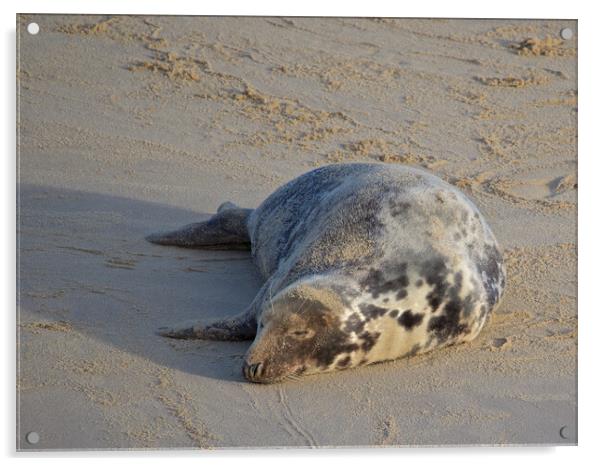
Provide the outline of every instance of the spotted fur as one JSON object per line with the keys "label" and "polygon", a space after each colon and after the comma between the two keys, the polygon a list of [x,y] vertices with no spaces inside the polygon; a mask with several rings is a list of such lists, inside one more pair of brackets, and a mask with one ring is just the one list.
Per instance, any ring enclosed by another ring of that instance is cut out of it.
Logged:
{"label": "spotted fur", "polygon": [[440,347],[472,340],[481,330],[489,314],[500,300],[505,284],[505,271],[501,253],[492,232],[472,202],[458,190],[425,171],[409,167],[380,164],[342,164],[323,167],[304,174],[279,188],[254,210],[240,208],[230,203],[224,204],[210,221],[190,225],[174,232],[148,237],[153,242],[191,247],[232,246],[250,243],[253,258],[266,281],[249,308],[235,318],[213,322],[194,322],[162,330],[159,334],[176,338],[255,339],[245,357],[243,372],[246,378],[255,382],[274,382],[299,375],[343,369],[414,355]]}

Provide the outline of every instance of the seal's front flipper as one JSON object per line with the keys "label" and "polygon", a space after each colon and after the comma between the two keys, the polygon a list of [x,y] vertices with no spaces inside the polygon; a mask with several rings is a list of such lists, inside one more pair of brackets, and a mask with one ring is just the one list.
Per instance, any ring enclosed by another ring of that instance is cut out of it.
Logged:
{"label": "seal's front flipper", "polygon": [[250,240],[247,228],[247,220],[252,210],[240,208],[228,201],[218,208],[218,213],[211,217],[208,221],[189,224],[177,230],[164,233],[151,234],[145,238],[149,241],[156,244],[186,247],[194,247],[210,249],[248,249],[250,245]]}
{"label": "seal's front flipper", "polygon": [[164,337],[179,339],[199,339],[229,341],[236,341],[249,340],[255,338],[257,325],[255,317],[246,312],[237,316],[211,322],[194,321],[186,322],[170,327],[162,327],[157,330],[157,334]]}

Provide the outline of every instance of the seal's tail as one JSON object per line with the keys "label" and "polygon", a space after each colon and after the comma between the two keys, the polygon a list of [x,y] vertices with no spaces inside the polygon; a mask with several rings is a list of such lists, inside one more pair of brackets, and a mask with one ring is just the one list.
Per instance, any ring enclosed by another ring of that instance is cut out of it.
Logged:
{"label": "seal's tail", "polygon": [[217,213],[208,220],[203,222],[189,224],[179,229],[163,233],[152,234],[146,237],[148,241],[156,244],[195,248],[216,249],[248,249],[250,245],[250,239],[247,228],[247,221],[252,209],[240,208],[229,201],[219,206]]}

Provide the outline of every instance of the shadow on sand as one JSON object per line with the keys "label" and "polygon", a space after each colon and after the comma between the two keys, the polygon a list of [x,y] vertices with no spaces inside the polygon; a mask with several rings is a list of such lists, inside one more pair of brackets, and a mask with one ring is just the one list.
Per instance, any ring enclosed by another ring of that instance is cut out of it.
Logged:
{"label": "shadow on sand", "polygon": [[205,377],[244,383],[241,373],[242,358],[251,342],[222,342],[169,340],[154,334],[156,328],[186,320],[220,317],[236,314],[250,303],[262,282],[248,251],[210,251],[153,245],[143,238],[150,233],[176,228],[184,224],[205,219],[210,215],[170,206],[109,195],[21,184],[19,190],[18,233],[19,280],[18,285],[19,309],[27,309],[40,320],[65,320],[84,335],[168,367]]}

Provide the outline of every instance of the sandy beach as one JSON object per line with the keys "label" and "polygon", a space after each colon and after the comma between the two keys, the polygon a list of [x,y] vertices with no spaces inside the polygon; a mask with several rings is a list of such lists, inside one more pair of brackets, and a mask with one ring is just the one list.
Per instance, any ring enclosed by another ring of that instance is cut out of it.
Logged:
{"label": "sandy beach", "polygon": [[[248,17],[244,18],[24,15],[18,17],[18,395],[17,449],[194,448],[534,444],[576,444],[577,272],[576,235],[577,191],[577,21],[515,20],[442,20]],[[205,251],[156,246],[143,240],[145,235],[208,218],[224,200],[253,209],[282,183],[326,163],[370,161],[423,167],[464,191],[485,215],[504,251],[509,280],[502,303],[475,341],[416,357],[274,385],[249,384],[241,376],[241,363],[249,342],[174,341],[157,336],[154,329],[187,319],[233,315],[245,308],[263,283],[247,251]],[[33,20],[40,25],[39,35],[29,35],[25,26]],[[569,26],[575,37],[564,42],[558,32]],[[25,442],[27,432],[39,432],[38,444]]]}

